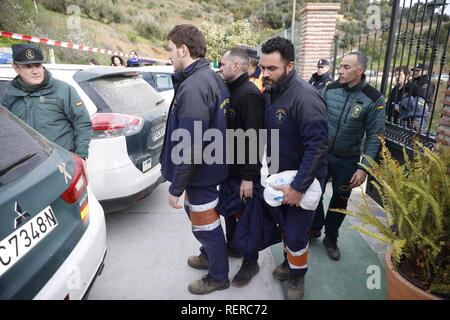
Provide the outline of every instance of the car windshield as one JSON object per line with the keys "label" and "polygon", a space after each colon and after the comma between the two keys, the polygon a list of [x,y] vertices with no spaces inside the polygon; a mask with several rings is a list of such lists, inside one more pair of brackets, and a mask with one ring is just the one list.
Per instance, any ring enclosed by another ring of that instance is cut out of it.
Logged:
{"label": "car windshield", "polygon": [[113,76],[115,77],[102,78],[93,80],[81,85],[82,87],[97,106],[101,112],[110,112],[136,115],[148,112],[163,99],[145,80],[138,76],[129,77],[121,76]]}
{"label": "car windshield", "polygon": [[53,146],[43,138],[39,134],[9,112],[4,108],[0,106],[0,144],[1,148],[0,157],[0,185],[3,185],[23,175],[35,167],[49,156]]}

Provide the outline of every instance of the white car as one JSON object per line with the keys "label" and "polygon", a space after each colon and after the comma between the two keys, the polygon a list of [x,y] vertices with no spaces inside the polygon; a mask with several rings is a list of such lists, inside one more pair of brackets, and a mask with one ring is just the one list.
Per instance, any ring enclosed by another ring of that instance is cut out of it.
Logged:
{"label": "white car", "polygon": [[[90,115],[93,127],[93,136],[90,144],[87,168],[91,188],[106,211],[115,211],[132,206],[152,192],[159,184],[165,181],[160,172],[159,158],[162,147],[168,109],[168,105],[163,97],[158,94],[138,73],[131,68],[113,67],[100,67],[81,65],[49,65],[45,65],[55,78],[65,81],[74,87],[82,99]],[[3,96],[6,84],[13,79],[16,75],[11,65],[0,65],[0,102]]]}
{"label": "white car", "polygon": [[174,89],[172,80],[171,76],[174,72],[173,66],[171,64],[166,66],[147,66],[132,68],[136,71],[142,74],[143,79],[146,81],[154,88],[158,91],[160,95],[164,97],[169,105],[172,101],[174,94]]}

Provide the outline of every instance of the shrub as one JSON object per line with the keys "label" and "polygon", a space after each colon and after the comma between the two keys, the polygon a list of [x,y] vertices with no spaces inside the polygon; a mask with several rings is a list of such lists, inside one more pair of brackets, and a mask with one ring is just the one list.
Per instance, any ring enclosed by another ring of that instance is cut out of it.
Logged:
{"label": "shrub", "polygon": [[195,12],[191,9],[187,9],[183,11],[182,10],[182,14],[181,12],[183,18],[187,20],[192,20],[194,18],[195,14]]}
{"label": "shrub", "polygon": [[[418,140],[414,141],[414,155],[411,159],[404,150],[405,163],[402,165],[394,159],[382,139],[381,161],[377,163],[370,158],[366,157],[371,167],[363,166],[374,178],[372,183],[380,194],[387,218],[387,224],[383,223],[373,216],[364,195],[362,204],[356,206],[358,211],[352,212],[348,210],[330,209],[333,211],[340,212],[359,218],[362,224],[358,226],[348,227],[360,231],[380,241],[390,244],[392,248],[392,259],[396,268],[430,289],[446,294],[450,294],[450,174],[450,149],[438,144],[436,150],[432,151],[422,145]],[[365,228],[365,224],[375,226],[378,232],[373,232]]]}
{"label": "shrub", "polygon": [[41,0],[40,2],[44,8],[48,9],[48,10],[64,14],[64,16],[67,12],[67,8],[74,3],[70,0]]}
{"label": "shrub", "polygon": [[139,34],[145,38],[150,39],[163,39],[164,35],[160,28],[156,25],[152,23],[146,22],[142,22],[137,26],[137,30]]}

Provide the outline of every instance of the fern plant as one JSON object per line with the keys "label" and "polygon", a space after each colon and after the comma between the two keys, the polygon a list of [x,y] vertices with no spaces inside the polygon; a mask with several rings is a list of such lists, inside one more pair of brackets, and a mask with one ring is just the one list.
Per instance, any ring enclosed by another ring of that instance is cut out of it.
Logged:
{"label": "fern plant", "polygon": [[[362,223],[358,226],[352,226],[347,228],[358,230],[380,241],[390,244],[392,248],[392,260],[396,269],[401,271],[425,286],[429,287],[429,291],[436,291],[446,294],[450,294],[450,149],[438,144],[433,152],[421,144],[418,140],[414,140],[413,158],[409,157],[404,149],[403,153],[405,161],[403,165],[393,158],[385,143],[384,139],[380,137],[382,146],[381,155],[381,161],[378,163],[366,156],[370,166],[361,165],[375,178],[371,182],[377,190],[381,198],[388,222],[383,223],[371,213],[366,198],[363,193],[362,202],[356,206],[357,210],[353,212],[348,210],[332,209],[339,212],[358,218]],[[370,225],[376,227],[377,233],[366,229],[364,225]]]}

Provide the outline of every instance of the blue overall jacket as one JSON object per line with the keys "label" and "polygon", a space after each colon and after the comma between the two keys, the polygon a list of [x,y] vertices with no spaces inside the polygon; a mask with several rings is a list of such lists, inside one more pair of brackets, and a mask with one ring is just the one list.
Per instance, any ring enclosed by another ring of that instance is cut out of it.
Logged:
{"label": "blue overall jacket", "polygon": [[299,170],[291,184],[292,188],[303,193],[309,188],[315,178],[322,181],[327,172],[326,159],[328,151],[328,133],[326,105],[318,91],[305,81],[297,77],[295,69],[282,81],[270,87],[266,87],[265,93],[266,101],[266,117],[265,122],[270,137],[275,129],[279,132],[278,152],[279,162],[278,170],[272,171],[273,157],[277,156],[271,138],[268,139],[267,148],[268,162],[270,159],[269,174],[281,172],[288,170]]}
{"label": "blue overall jacket", "polygon": [[[229,106],[229,92],[224,82],[214,71],[210,69],[208,59],[199,59],[180,72],[176,72],[172,76],[175,92],[174,97],[169,110],[163,147],[160,155],[161,171],[164,178],[172,183],[169,189],[171,195],[180,196],[188,186],[193,187],[211,186],[220,184],[229,175],[225,159],[226,153],[226,112]],[[210,138],[203,136],[207,130],[211,134]]]}

